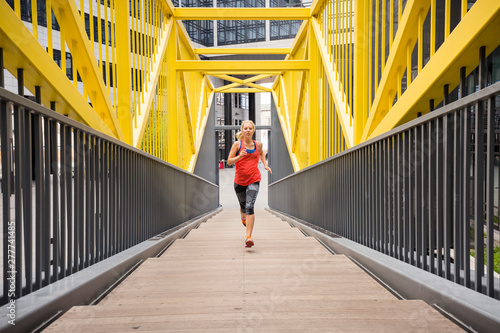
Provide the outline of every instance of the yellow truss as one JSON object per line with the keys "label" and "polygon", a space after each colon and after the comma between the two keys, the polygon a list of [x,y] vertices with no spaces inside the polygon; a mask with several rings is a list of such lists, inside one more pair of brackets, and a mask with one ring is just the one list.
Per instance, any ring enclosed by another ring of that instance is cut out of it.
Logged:
{"label": "yellow truss", "polygon": [[[91,19],[89,39],[84,26],[84,12],[79,12],[74,1],[53,0],[48,2],[60,26],[61,51],[71,53],[73,61],[73,82],[67,78],[65,56],[61,61],[62,71],[53,59],[54,33],[49,22],[47,30],[47,51],[39,44],[37,20],[33,17],[33,32],[29,31],[20,19],[20,1],[15,1],[15,11],[4,1],[0,1],[0,46],[3,50],[4,65],[15,77],[19,68],[24,69],[24,85],[31,92],[40,86],[42,103],[46,105],[55,102],[57,111],[187,170],[194,171],[214,93],[246,93],[271,92],[293,167],[297,171],[383,133],[428,111],[429,99],[438,105],[442,98],[442,86],[448,84],[451,91],[459,82],[459,69],[465,66],[467,75],[478,65],[478,48],[484,46],[488,56],[500,43],[500,6],[498,0],[477,0],[469,10],[466,0],[461,0],[461,21],[450,31],[450,9],[444,11],[444,42],[435,50],[437,16],[435,0],[409,0],[396,10],[393,4],[372,0],[315,0],[309,8],[175,8],[170,0],[134,0],[122,2],[112,10],[109,19],[115,26],[110,35],[98,28],[98,44],[94,43],[94,27]],[[193,45],[181,20],[304,20],[291,48],[200,48]],[[258,61],[200,60],[199,55],[223,55],[228,54],[284,54],[285,60]],[[430,22],[430,59],[423,58],[423,26],[426,19]],[[232,82],[226,86],[213,88],[209,76]],[[275,76],[272,88],[262,87],[258,81]],[[104,64],[114,63],[116,71],[103,74]],[[101,20],[100,2],[92,2]],[[412,63],[412,51],[417,49],[417,61]],[[234,75],[250,75],[249,79],[239,79]],[[36,13],[37,2],[32,1],[32,12]],[[379,22],[389,21],[389,31]],[[408,79],[405,88],[403,81],[405,74]],[[389,45],[389,49],[372,45]],[[101,34],[110,45],[102,42]],[[78,74],[83,82],[75,80]]]}

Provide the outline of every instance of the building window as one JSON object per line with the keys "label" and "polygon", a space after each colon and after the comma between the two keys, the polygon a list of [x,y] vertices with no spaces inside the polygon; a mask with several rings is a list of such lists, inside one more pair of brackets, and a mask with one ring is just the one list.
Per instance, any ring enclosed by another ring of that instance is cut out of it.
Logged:
{"label": "building window", "polygon": [[224,105],[224,94],[222,93],[216,93],[216,104],[219,105]]}

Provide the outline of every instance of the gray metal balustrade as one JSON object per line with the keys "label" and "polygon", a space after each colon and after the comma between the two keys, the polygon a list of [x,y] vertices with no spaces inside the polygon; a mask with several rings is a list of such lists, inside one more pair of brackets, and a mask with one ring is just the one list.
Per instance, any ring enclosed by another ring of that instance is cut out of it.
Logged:
{"label": "gray metal balustrade", "polygon": [[1,201],[2,228],[2,275],[3,287],[0,304],[6,304],[9,300],[21,297],[101,261],[150,238],[218,207],[218,186],[94,130],[25,98],[0,88]]}
{"label": "gray metal balustrade", "polygon": [[498,246],[499,227],[498,222],[499,192],[499,130],[495,128],[500,112],[500,83],[497,83],[414,120],[385,134],[273,183],[269,188],[269,204],[271,208],[283,212],[420,268],[495,298],[499,299],[500,281],[494,272],[494,248]]}

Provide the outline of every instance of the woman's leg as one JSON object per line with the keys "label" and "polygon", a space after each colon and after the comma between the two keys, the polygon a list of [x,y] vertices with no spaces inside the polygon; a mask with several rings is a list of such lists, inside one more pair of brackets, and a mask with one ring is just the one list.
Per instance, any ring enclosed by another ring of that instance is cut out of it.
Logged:
{"label": "woman's leg", "polygon": [[247,186],[246,193],[246,226],[247,238],[251,237],[253,230],[255,218],[254,211],[254,207],[257,196],[259,189],[259,182],[253,183]]}
{"label": "woman's leg", "polygon": [[242,186],[235,183],[234,186],[235,191],[240,205],[240,213],[242,221],[246,221],[246,191],[247,187],[246,186]]}

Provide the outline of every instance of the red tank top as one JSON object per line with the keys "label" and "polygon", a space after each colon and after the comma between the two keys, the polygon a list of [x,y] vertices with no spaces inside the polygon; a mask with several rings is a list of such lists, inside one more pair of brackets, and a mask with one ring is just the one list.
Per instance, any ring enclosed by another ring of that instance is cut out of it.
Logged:
{"label": "red tank top", "polygon": [[[235,178],[234,182],[239,185],[243,186],[247,186],[253,183],[261,181],[261,174],[258,168],[258,163],[260,155],[258,149],[257,144],[254,140],[254,151],[251,153],[247,151],[247,155],[235,163],[236,167]],[[245,149],[243,139],[240,142],[240,148],[237,155],[239,154],[242,149]]]}

